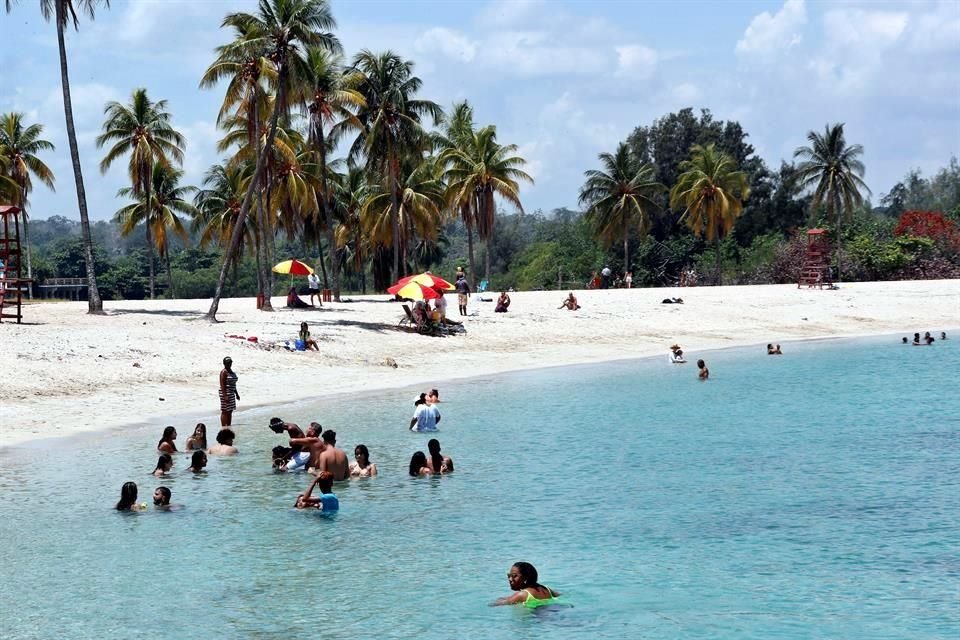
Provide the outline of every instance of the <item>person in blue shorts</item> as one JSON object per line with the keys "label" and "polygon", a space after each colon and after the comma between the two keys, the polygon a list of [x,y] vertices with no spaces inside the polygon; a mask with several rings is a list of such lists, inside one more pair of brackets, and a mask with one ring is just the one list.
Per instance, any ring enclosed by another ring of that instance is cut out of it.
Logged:
{"label": "person in blue shorts", "polygon": [[[339,511],[339,501],[336,495],[332,493],[333,474],[323,471],[315,478],[305,493],[298,496],[294,506],[298,509],[318,509],[325,512]],[[321,496],[317,497],[311,495],[315,487],[319,487]]]}

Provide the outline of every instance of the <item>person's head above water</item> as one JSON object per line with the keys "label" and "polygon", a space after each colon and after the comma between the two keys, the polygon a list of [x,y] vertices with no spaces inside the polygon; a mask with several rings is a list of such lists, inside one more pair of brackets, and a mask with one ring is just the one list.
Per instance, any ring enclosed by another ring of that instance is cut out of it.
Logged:
{"label": "person's head above water", "polygon": [[697,362],[698,369],[699,368],[705,368],[705,364],[704,360],[700,359]]}
{"label": "person's head above water", "polygon": [[538,580],[538,572],[532,564],[521,561],[513,564],[507,575],[508,581],[512,590],[517,591],[529,587],[540,587]]}
{"label": "person's head above water", "polygon": [[176,439],[177,433],[175,427],[171,426],[167,426],[164,430],[161,438],[158,444],[159,448],[159,445],[165,442],[171,442]]}
{"label": "person's head above water", "polygon": [[218,433],[216,437],[216,441],[221,445],[232,446],[233,442],[235,438],[235,434],[232,430],[227,428],[228,429],[221,429]]}
{"label": "person's head above water", "polygon": [[191,465],[190,469],[195,472],[199,472],[206,466],[207,462],[207,457],[204,451],[198,450],[193,452],[191,459]]}
{"label": "person's head above water", "polygon": [[153,473],[156,473],[157,471],[166,472],[170,470],[173,466],[172,457],[168,454],[164,453],[159,456],[158,461],[154,470],[153,469]]}
{"label": "person's head above water", "polygon": [[908,343],[908,339],[905,335],[902,339],[902,343],[904,343],[904,344]]}
{"label": "person's head above water", "polygon": [[355,448],[354,454],[356,459],[359,461],[361,458],[365,463],[369,463],[369,451],[366,445],[362,444],[358,444]]}
{"label": "person's head above water", "polygon": [[171,490],[166,487],[159,487],[155,489],[153,496],[153,501],[155,506],[169,506],[172,493],[171,495]]}
{"label": "person's head above water", "polygon": [[331,445],[335,445],[336,441],[336,432],[332,430],[327,430],[322,433],[322,439],[326,444]]}
{"label": "person's head above water", "polygon": [[942,331],[940,335],[941,335],[941,340],[947,340],[946,333]]}
{"label": "person's head above water", "polygon": [[135,504],[138,496],[138,489],[136,483],[129,481],[122,485],[120,499],[116,505],[116,510],[121,511],[128,511]]}
{"label": "person's head above water", "polygon": [[418,398],[418,399],[415,400],[414,405],[415,407],[426,403],[427,394],[425,393],[421,393]]}
{"label": "person's head above water", "polygon": [[438,454],[440,453],[441,449],[439,441],[436,439],[430,439],[428,442],[428,450],[431,455]]}
{"label": "person's head above water", "polygon": [[409,467],[409,476],[420,476],[420,470],[427,466],[427,460],[425,454],[421,451],[417,451],[412,455]]}

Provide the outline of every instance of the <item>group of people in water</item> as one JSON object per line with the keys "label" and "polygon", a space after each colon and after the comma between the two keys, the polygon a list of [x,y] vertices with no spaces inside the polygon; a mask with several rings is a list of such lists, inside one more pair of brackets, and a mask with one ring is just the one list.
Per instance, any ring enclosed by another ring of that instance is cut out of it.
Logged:
{"label": "group of people in water", "polygon": [[[914,333],[912,344],[914,346],[928,346],[934,343],[936,339],[932,337],[931,332],[927,331],[921,339],[919,332]],[[947,336],[945,332],[941,331],[940,336],[941,341],[947,340]],[[908,339],[905,335],[902,339],[902,344],[910,344]]]}

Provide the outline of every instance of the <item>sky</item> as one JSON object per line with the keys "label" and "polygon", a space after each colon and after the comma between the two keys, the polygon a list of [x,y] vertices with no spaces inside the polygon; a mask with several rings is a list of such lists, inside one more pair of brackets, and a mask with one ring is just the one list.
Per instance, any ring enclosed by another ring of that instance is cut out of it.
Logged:
{"label": "sky", "polygon": [[[912,168],[930,175],[960,153],[960,0],[867,1],[755,0],[708,1],[526,0],[331,0],[338,35],[349,59],[360,49],[393,50],[414,61],[423,85],[421,96],[445,106],[467,98],[474,106],[478,125],[496,124],[500,143],[515,143],[536,183],[520,190],[525,212],[575,207],[584,171],[598,167],[597,154],[611,151],[637,127],[684,107],[709,108],[717,119],[740,121],[760,157],[774,170],[806,141],[806,133],[836,122],[844,122],[847,142],[863,144],[866,178],[875,202]],[[110,219],[125,203],[115,193],[128,182],[125,159],[102,175],[97,166],[104,153],[94,143],[102,125],[104,104],[112,100],[127,102],[134,88],[145,87],[152,99],[167,99],[175,127],[187,137],[184,184],[200,185],[204,171],[218,160],[216,117],[224,89],[200,90],[197,81],[213,59],[213,48],[230,40],[220,23],[227,12],[256,10],[255,0],[116,0],[67,36],[73,104],[91,220]],[[41,19],[38,0],[21,0],[9,15],[0,15],[0,112],[19,111],[41,125],[58,150],[43,156],[57,177],[55,194],[39,184],[32,195],[31,218],[79,217],[65,130],[55,27]]]}

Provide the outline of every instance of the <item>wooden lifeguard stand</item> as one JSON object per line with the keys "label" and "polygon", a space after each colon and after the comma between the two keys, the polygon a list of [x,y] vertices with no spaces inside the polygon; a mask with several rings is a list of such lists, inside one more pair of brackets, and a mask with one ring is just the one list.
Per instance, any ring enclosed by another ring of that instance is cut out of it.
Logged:
{"label": "wooden lifeguard stand", "polygon": [[21,211],[18,207],[6,205],[0,205],[0,259],[4,265],[0,279],[0,323],[5,318],[16,319],[18,325],[22,320],[22,303],[23,287],[30,285],[30,280],[21,277],[20,215]]}
{"label": "wooden lifeguard stand", "polygon": [[831,286],[832,284],[830,265],[832,253],[826,229],[814,228],[807,231],[808,242],[804,264],[798,277],[798,288],[805,285],[809,288],[817,287],[822,289],[824,285]]}

